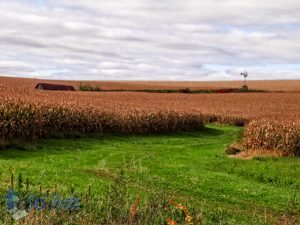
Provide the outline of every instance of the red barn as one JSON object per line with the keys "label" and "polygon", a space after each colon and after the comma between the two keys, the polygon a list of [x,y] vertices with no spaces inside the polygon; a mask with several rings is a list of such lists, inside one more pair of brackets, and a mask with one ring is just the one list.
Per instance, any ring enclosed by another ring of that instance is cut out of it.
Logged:
{"label": "red barn", "polygon": [[44,90],[61,91],[75,91],[75,88],[73,86],[67,85],[54,84],[44,83],[38,83],[35,88],[35,89]]}

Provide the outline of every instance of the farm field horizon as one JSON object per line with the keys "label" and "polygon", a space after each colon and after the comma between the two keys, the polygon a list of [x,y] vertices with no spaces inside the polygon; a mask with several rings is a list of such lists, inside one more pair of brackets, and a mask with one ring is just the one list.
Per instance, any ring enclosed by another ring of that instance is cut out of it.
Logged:
{"label": "farm field horizon", "polygon": [[[129,81],[101,80],[96,81],[92,80],[59,80],[47,79],[29,78],[13,77],[2,75],[0,75],[0,84],[2,89],[8,86],[19,89],[30,89],[34,88],[37,83],[49,83],[58,84],[73,85],[77,89],[80,83],[94,85],[98,85],[103,91],[108,90],[150,90],[181,89],[189,88],[193,90],[213,90],[227,88],[241,88],[244,82],[235,80],[231,81],[167,81],[159,80],[137,81],[133,80]],[[281,80],[248,80],[247,83],[251,89],[258,90],[274,92],[300,92],[300,79],[292,80],[285,80],[284,78]]]}

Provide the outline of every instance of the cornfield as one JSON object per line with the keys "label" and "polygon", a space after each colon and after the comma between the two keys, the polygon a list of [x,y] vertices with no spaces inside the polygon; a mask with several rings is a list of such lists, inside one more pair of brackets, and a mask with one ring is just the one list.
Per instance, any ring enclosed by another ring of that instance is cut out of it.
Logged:
{"label": "cornfield", "polygon": [[[37,81],[28,79],[18,79],[0,78],[0,144],[23,139],[34,139],[54,136],[58,134],[97,133],[150,133],[171,132],[182,130],[200,129],[207,123],[215,122],[243,126],[247,124],[244,134],[244,145],[249,149],[275,149],[295,155],[299,154],[300,93],[241,93],[219,94],[198,94],[119,92],[72,92],[40,91],[33,89]],[[128,90],[128,84],[124,84],[124,88]],[[119,82],[117,86],[123,84]]]}
{"label": "cornfield", "polygon": [[245,146],[249,149],[254,149],[273,150],[281,152],[283,155],[300,156],[300,121],[296,122],[288,121],[280,121],[260,120],[256,121],[256,120],[251,122],[245,127],[244,134],[244,139],[243,141]]}
{"label": "cornfield", "polygon": [[64,134],[89,133],[150,133],[171,132],[179,130],[201,129],[204,125],[204,117],[201,115],[191,114],[180,114],[172,111],[166,112],[140,112],[127,115],[103,110],[96,110],[92,108],[70,108],[52,105],[45,105],[14,103],[0,105],[0,137],[3,142],[8,141],[21,140],[30,138],[35,139],[53,136],[59,133]]}

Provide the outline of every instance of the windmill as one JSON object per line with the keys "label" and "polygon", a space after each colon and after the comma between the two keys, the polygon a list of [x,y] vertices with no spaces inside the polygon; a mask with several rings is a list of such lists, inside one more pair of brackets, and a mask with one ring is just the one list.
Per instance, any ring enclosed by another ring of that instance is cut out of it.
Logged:
{"label": "windmill", "polygon": [[245,71],[240,74],[243,76],[244,76],[244,85],[242,87],[242,91],[248,91],[247,80],[246,80],[248,76],[248,72],[246,71]]}

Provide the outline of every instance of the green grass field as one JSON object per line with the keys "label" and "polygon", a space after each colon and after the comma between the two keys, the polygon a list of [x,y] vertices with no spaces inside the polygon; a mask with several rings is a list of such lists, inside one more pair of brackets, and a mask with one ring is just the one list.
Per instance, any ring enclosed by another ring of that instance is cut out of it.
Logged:
{"label": "green grass field", "polygon": [[146,195],[150,193],[165,192],[181,202],[188,202],[193,205],[195,209],[202,213],[204,223],[209,224],[276,224],[284,218],[288,221],[299,220],[300,214],[300,158],[255,158],[251,160],[244,160],[227,157],[224,150],[226,146],[238,140],[240,136],[241,128],[229,126],[209,125],[203,131],[185,132],[174,134],[150,135],[110,135],[87,137],[72,139],[53,139],[41,140],[36,143],[0,151],[0,175],[1,189],[9,187],[11,172],[17,174],[22,173],[24,178],[28,177],[33,186],[56,186],[62,190],[66,190],[73,186],[77,191],[85,191],[90,184],[93,194],[102,194],[123,167],[129,181],[130,189],[134,195],[138,193]]}

